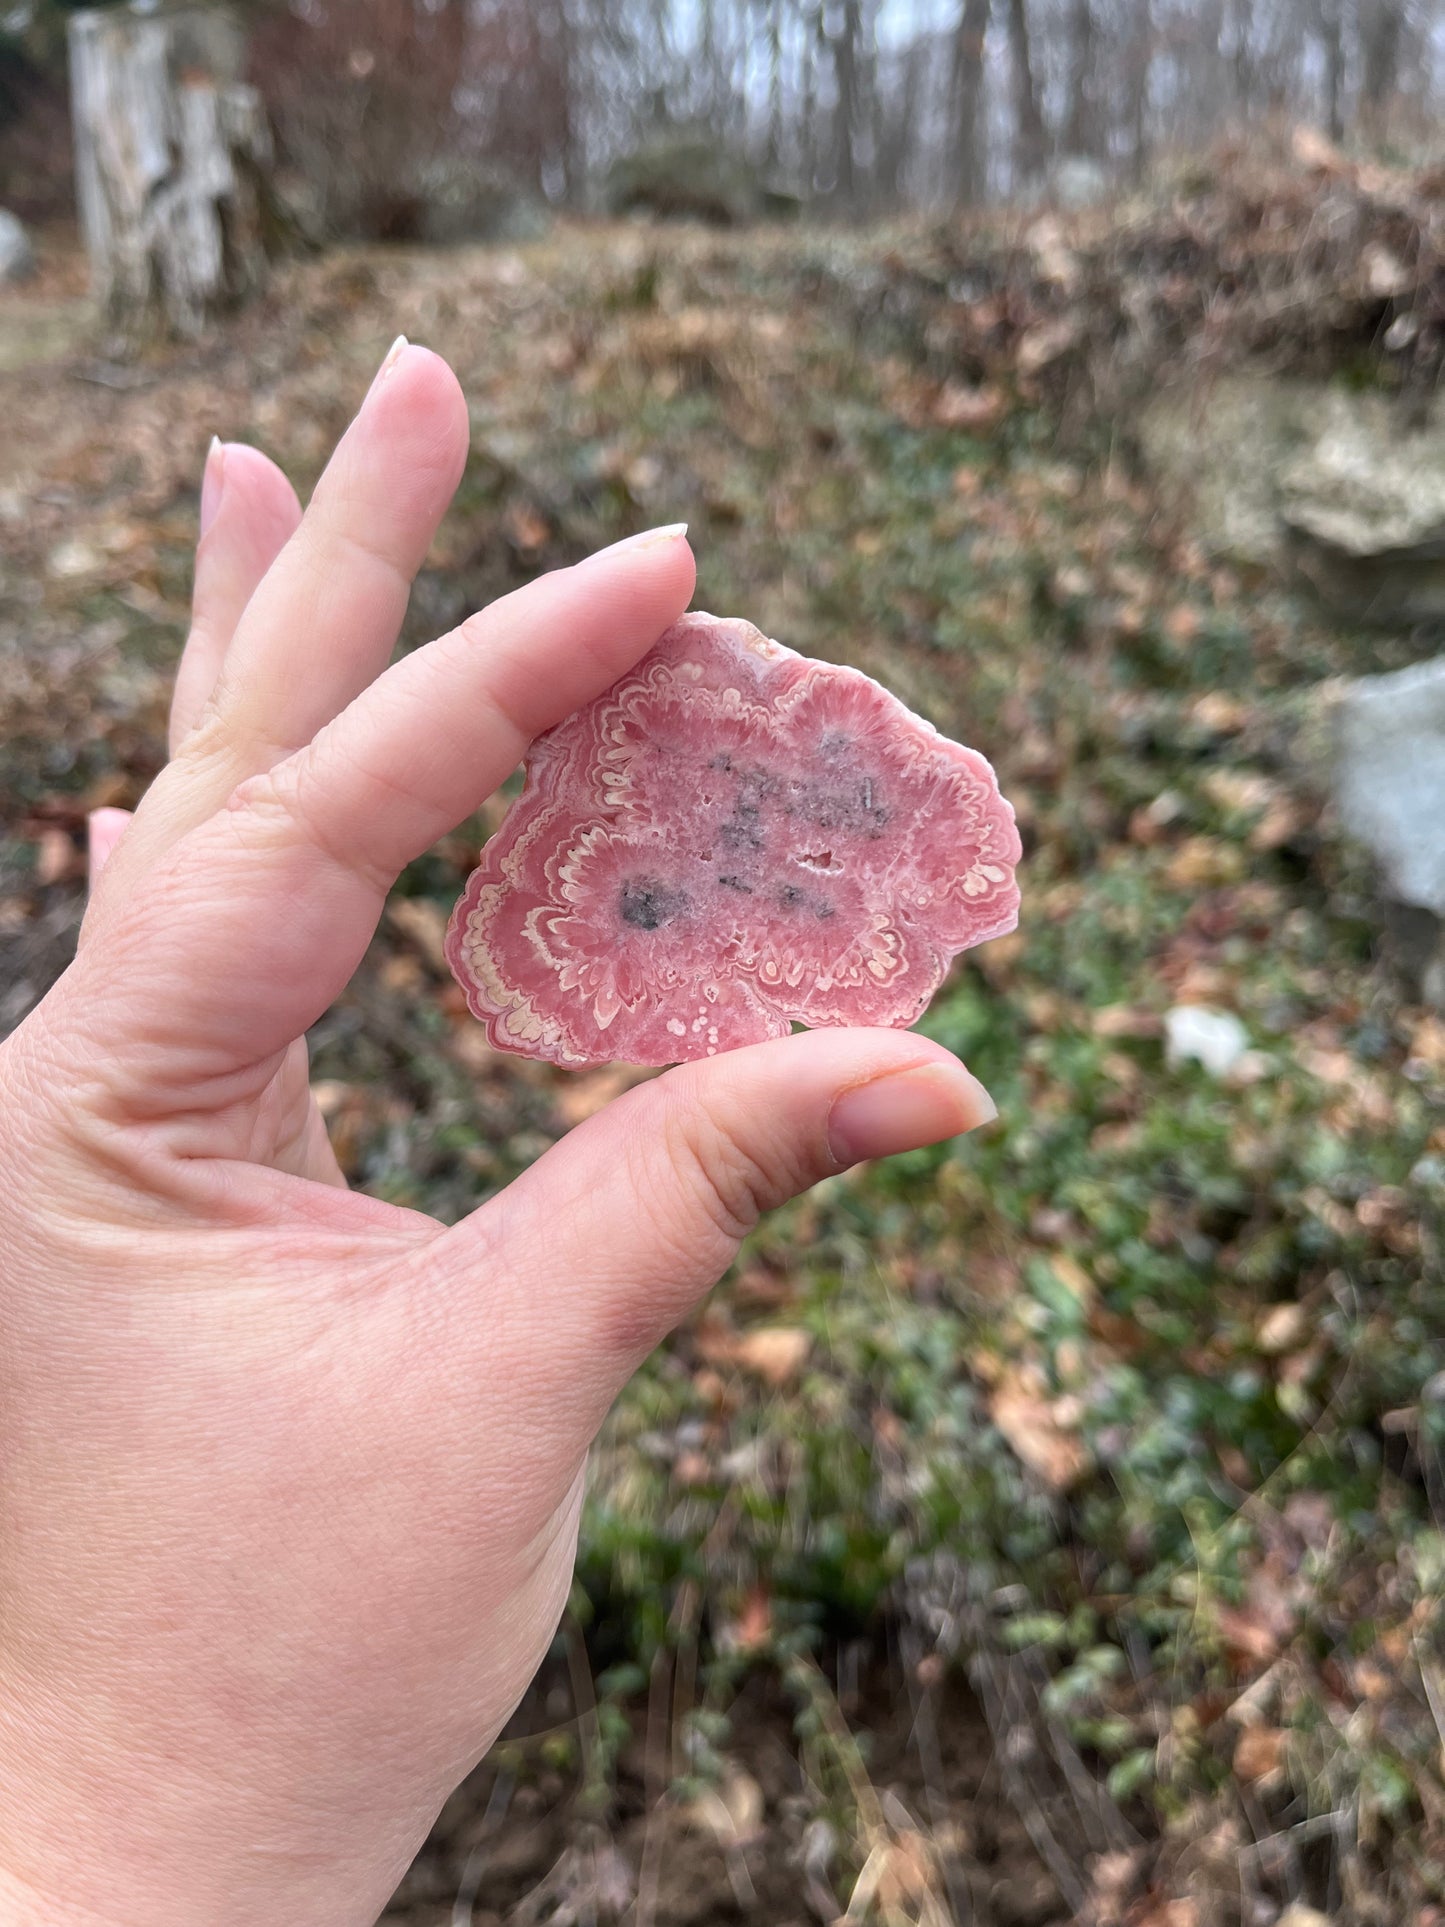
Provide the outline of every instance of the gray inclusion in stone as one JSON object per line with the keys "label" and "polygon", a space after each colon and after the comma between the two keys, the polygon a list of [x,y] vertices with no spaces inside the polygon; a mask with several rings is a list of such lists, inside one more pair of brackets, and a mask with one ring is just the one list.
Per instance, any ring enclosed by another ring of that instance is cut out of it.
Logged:
{"label": "gray inclusion in stone", "polygon": [[688,900],[683,891],[658,879],[639,876],[623,883],[618,904],[623,921],[632,927],[646,931],[653,931],[672,921],[686,909]]}

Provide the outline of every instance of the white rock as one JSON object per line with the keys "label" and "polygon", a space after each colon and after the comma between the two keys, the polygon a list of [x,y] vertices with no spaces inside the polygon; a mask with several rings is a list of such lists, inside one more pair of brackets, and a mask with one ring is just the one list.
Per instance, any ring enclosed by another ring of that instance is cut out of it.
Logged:
{"label": "white rock", "polygon": [[28,235],[18,218],[7,210],[0,208],[0,285],[22,280],[34,271],[35,259]]}
{"label": "white rock", "polygon": [[1391,892],[1398,900],[1445,917],[1445,655],[1390,675],[1359,679],[1346,686],[1336,710],[1337,759],[1334,777],[1335,796],[1345,829],[1370,849],[1381,865]]}
{"label": "white rock", "polygon": [[1249,1048],[1248,1032],[1239,1018],[1230,1012],[1204,1005],[1179,1005],[1165,1013],[1166,1061],[1172,1065],[1196,1061],[1217,1078],[1226,1076]]}

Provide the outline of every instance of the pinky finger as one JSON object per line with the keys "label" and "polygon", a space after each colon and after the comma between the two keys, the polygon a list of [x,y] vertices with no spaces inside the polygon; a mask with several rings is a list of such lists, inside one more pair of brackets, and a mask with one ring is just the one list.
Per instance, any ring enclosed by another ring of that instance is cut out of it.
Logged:
{"label": "pinky finger", "polygon": [[225,654],[249,600],[300,522],[302,508],[289,481],[269,458],[245,444],[213,442],[205,464],[191,631],[178,669],[170,719],[170,749],[173,756],[196,725],[213,689]]}

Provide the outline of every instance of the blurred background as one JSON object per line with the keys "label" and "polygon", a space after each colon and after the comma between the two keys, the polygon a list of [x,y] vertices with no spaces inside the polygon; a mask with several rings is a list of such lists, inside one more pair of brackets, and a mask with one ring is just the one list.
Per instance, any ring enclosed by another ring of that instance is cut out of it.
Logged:
{"label": "blurred background", "polygon": [[[472,459],[407,617],[409,648],[500,591],[642,526],[687,518],[700,562],[699,602],[819,656],[858,664],[995,761],[1026,836],[1021,930],[963,958],[921,1026],[967,1057],[1000,1102],[990,1132],[837,1178],[765,1224],[706,1308],[650,1361],[618,1405],[595,1458],[573,1607],[509,1736],[452,1802],[385,1917],[397,1927],[668,1927],[730,1921],[977,1927],[1415,1927],[1445,1924],[1442,1440],[1445,1436],[1445,432],[1437,397],[1445,339],[1445,5],[1413,0],[335,0],[87,10],[37,0],[0,14],[0,1018],[16,1024],[67,962],[82,904],[86,811],[137,799],[162,761],[169,680],[184,635],[200,470],[210,435],[256,441],[308,487],[398,330],[451,358],[472,406]],[[452,1219],[641,1075],[621,1066],[575,1076],[492,1052],[445,972],[441,932],[504,794],[406,873],[359,978],[311,1039],[322,1104],[353,1182]]]}

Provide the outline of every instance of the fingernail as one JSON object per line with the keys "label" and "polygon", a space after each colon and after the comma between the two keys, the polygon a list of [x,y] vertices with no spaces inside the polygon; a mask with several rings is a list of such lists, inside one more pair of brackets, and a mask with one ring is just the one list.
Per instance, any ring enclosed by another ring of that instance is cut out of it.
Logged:
{"label": "fingernail", "polygon": [[403,334],[399,334],[391,345],[381,363],[372,385],[373,392],[385,382],[409,344],[408,338]]}
{"label": "fingernail", "polygon": [[677,541],[686,535],[688,523],[682,522],[637,533],[595,552],[591,559],[595,560],[624,551],[636,551],[660,546]]}
{"label": "fingernail", "polygon": [[834,1101],[828,1124],[829,1144],[840,1167],[927,1146],[984,1124],[997,1116],[997,1109],[987,1091],[963,1066],[934,1062],[885,1075],[846,1091]]}
{"label": "fingernail", "polygon": [[131,818],[131,811],[112,807],[102,807],[90,813],[87,820],[89,867],[89,882],[92,887],[114,850]]}
{"label": "fingernail", "polygon": [[224,487],[225,445],[213,435],[208,451],[203,474],[199,514],[199,533],[203,537],[213,522],[220,506]]}

